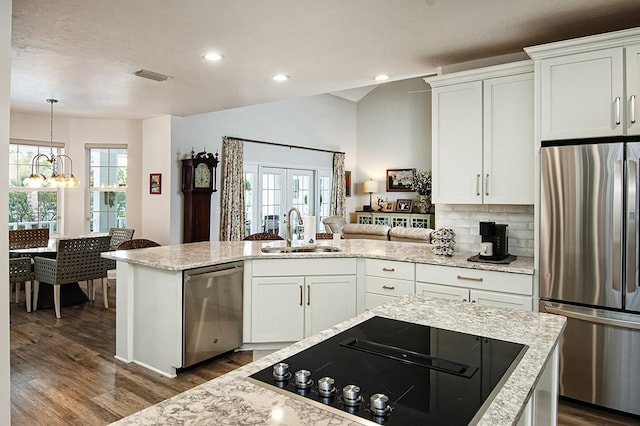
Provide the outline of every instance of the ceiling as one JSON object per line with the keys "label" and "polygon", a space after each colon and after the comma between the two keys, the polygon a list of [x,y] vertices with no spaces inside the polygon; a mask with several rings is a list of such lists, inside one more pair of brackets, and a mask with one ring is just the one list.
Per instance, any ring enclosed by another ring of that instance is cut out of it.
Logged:
{"label": "ceiling", "polygon": [[[166,114],[183,116],[298,97],[350,90],[342,96],[355,100],[367,93],[375,75],[386,72],[392,81],[432,74],[441,66],[521,51],[526,46],[615,30],[640,26],[640,0],[234,0],[13,0],[11,103],[12,111],[49,112],[48,97],[57,98],[56,113],[69,116],[105,118],[146,118]],[[158,82],[134,76],[132,72],[141,68],[171,76],[166,82]],[[209,51],[221,52],[225,59],[214,63],[205,61],[202,56]],[[286,82],[272,81],[272,75],[282,73],[292,77]]]}

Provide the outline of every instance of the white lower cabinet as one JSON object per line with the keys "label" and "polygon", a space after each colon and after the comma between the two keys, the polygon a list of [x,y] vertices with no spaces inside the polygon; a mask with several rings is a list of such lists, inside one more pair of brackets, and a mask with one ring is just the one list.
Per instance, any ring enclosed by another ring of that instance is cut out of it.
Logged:
{"label": "white lower cabinet", "polygon": [[[297,341],[355,316],[356,312],[356,259],[317,259],[309,260],[285,259],[281,260],[273,259],[262,265],[259,261],[253,261],[251,325],[252,342],[257,343]],[[323,270],[325,275],[300,275],[304,273],[319,273]],[[340,275],[327,275],[329,270]]]}
{"label": "white lower cabinet", "polygon": [[492,271],[432,265],[416,264],[416,294],[425,296],[458,300],[485,305],[533,311],[533,284],[531,275]]}
{"label": "white lower cabinet", "polygon": [[415,264],[413,263],[375,259],[365,259],[365,290],[364,305],[365,309],[370,309],[393,300],[399,296],[407,294],[414,294],[415,290]]}

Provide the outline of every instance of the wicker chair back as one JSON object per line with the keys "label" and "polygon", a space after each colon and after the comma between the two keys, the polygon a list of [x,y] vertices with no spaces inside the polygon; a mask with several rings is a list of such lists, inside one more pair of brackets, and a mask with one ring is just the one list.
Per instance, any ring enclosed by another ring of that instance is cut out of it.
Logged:
{"label": "wicker chair back", "polygon": [[109,233],[110,238],[111,236],[110,245],[110,250],[116,250],[121,243],[132,239],[135,231],[134,229],[122,228],[110,228]]}
{"label": "wicker chair back", "polygon": [[122,242],[117,248],[118,250],[122,250],[137,249],[142,248],[157,247],[161,245],[154,241],[146,239],[132,239],[127,241]]}
{"label": "wicker chair back", "polygon": [[9,283],[21,283],[30,280],[31,272],[31,259],[28,257],[24,257],[20,258],[15,258],[9,259]]}
{"label": "wicker chair back", "polygon": [[260,240],[283,240],[283,238],[276,234],[269,232],[260,232],[262,233],[257,233],[246,236],[243,240],[247,241]]}
{"label": "wicker chair back", "polygon": [[13,230],[9,230],[9,250],[39,247],[47,247],[49,242],[49,228],[37,228],[35,229]]}

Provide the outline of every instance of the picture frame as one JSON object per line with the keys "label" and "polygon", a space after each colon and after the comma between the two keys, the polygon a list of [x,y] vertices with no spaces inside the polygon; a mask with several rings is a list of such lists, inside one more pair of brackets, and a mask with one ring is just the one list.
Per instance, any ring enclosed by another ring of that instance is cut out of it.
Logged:
{"label": "picture frame", "polygon": [[382,206],[381,211],[384,212],[394,212],[395,208],[395,202],[393,201],[385,201]]}
{"label": "picture frame", "polygon": [[150,186],[149,193],[152,194],[161,194],[161,174],[159,173],[154,173],[150,174]]}
{"label": "picture frame", "polygon": [[396,207],[395,211],[398,212],[405,212],[409,213],[413,210],[412,209],[413,200],[409,199],[398,199],[396,202]]}
{"label": "picture frame", "polygon": [[347,197],[351,197],[351,186],[352,182],[351,177],[351,171],[345,171],[345,196]]}
{"label": "picture frame", "polygon": [[410,186],[411,179],[416,172],[416,168],[409,168],[407,169],[387,169],[386,174],[386,188],[387,192],[411,192],[413,191]]}

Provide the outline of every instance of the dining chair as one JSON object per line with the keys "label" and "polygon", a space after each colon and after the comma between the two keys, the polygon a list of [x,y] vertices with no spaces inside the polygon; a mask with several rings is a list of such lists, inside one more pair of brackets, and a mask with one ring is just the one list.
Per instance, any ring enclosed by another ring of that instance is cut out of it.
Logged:
{"label": "dining chair", "polygon": [[28,257],[22,257],[18,258],[9,259],[9,283],[15,287],[15,302],[19,304],[19,297],[21,284],[25,282],[25,295],[27,312],[31,312],[32,307],[31,304],[32,275],[31,266],[31,259]]}
{"label": "dining chair", "polygon": [[116,250],[120,243],[121,243],[132,239],[135,231],[134,229],[124,228],[116,228],[112,227],[109,231],[109,236],[111,237],[110,244],[110,250]]}
{"label": "dining chair", "polygon": [[60,286],[84,280],[88,283],[88,292],[92,293],[93,280],[98,279],[102,281],[103,294],[106,301],[107,296],[106,265],[101,253],[109,250],[110,236],[102,236],[98,237],[92,237],[58,240],[57,255],[55,259],[51,259],[40,257],[34,257],[35,282],[34,287],[34,310],[37,309],[39,286],[40,282],[52,285],[54,290],[54,304],[56,317],[60,318]]}
{"label": "dining chair", "polygon": [[257,233],[249,235],[243,238],[243,240],[247,241],[262,240],[282,240],[284,239],[280,236],[271,232],[259,232],[261,233]]}
{"label": "dining chair", "polygon": [[124,250],[144,248],[157,247],[161,245],[154,241],[146,239],[130,239],[132,240],[122,242],[117,249],[120,250]]}
{"label": "dining chair", "polygon": [[33,229],[9,230],[9,250],[38,247],[46,247],[49,243],[49,228],[36,228]]}

